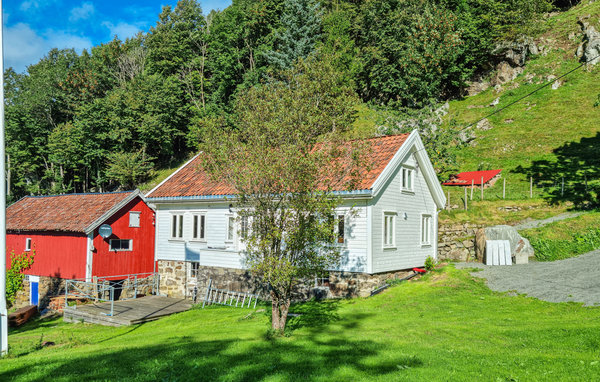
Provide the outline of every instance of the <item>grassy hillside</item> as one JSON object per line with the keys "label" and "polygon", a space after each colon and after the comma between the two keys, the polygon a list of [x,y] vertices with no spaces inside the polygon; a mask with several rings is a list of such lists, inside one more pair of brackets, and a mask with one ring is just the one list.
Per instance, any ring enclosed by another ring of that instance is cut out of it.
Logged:
{"label": "grassy hillside", "polygon": [[[591,165],[600,143],[600,108],[593,106],[600,92],[600,65],[579,69],[562,79],[563,83],[557,90],[547,87],[488,119],[493,128],[485,131],[475,129],[477,140],[457,153],[461,171],[501,168],[507,180],[507,199],[523,199],[529,196],[529,177],[533,175],[535,186],[551,186],[545,190],[534,187],[534,197],[544,195],[549,191],[556,191],[565,176],[566,181],[564,200],[570,200],[571,189],[585,182],[584,170],[587,170],[590,189],[598,174]],[[478,95],[450,102],[450,110],[446,120],[454,120],[463,125],[470,124],[536,89],[553,76],[557,77],[580,65],[574,54],[583,37],[576,19],[584,15],[592,15],[587,21],[599,28],[600,3],[583,2],[570,10],[552,17],[540,29],[544,31],[536,38],[538,45],[552,48],[548,53],[530,58],[523,73],[513,81],[503,85],[500,91],[491,88]],[[502,193],[502,182],[498,182],[486,195],[490,198],[500,198]],[[498,98],[500,102],[495,106],[488,106]],[[461,190],[451,189],[458,198]]]}
{"label": "grassy hillside", "polygon": [[[376,380],[387,381],[470,381],[477,380],[494,381],[595,380],[600,372],[600,308],[570,303],[555,304],[524,297],[493,292],[466,272],[449,267],[418,281],[400,284],[372,298],[323,302],[294,307],[292,311],[304,314],[293,319],[291,337],[271,339],[266,336],[268,313],[234,308],[197,309],[140,326],[112,328],[83,324],[66,324],[56,320],[33,323],[10,333],[11,356],[0,361],[0,381],[66,380],[181,381],[197,380],[216,381]],[[54,341],[55,346],[41,347],[41,341]]]}

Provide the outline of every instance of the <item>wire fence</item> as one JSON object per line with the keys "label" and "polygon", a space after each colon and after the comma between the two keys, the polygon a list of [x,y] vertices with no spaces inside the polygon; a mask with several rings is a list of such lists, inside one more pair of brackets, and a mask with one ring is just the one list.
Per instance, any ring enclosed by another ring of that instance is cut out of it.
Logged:
{"label": "wire fence", "polygon": [[499,178],[492,184],[488,184],[483,187],[478,185],[458,186],[448,186],[444,187],[447,199],[446,209],[468,209],[469,203],[481,201],[516,200],[514,201],[542,198],[552,202],[571,202],[578,206],[589,206],[597,203],[600,192],[600,178],[589,178],[585,176],[558,176],[553,178],[531,177],[524,179],[515,179]]}

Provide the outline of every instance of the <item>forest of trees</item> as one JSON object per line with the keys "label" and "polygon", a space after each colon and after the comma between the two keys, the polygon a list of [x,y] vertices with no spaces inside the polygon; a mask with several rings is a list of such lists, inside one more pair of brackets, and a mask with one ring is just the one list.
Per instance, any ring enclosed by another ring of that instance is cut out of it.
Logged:
{"label": "forest of trees", "polygon": [[153,170],[176,165],[196,150],[207,128],[236,124],[231,117],[237,95],[254,86],[277,80],[279,73],[294,66],[298,59],[311,56],[314,61],[324,60],[351,84],[356,101],[373,109],[416,110],[462,94],[466,81],[476,73],[488,69],[493,49],[497,41],[513,38],[524,31],[535,19],[555,6],[551,0],[237,0],[224,10],[205,15],[196,0],[180,0],[175,8],[165,7],[153,28],[126,41],[114,40],[78,54],[72,50],[51,50],[45,57],[21,74],[9,69],[5,72],[7,152],[7,172],[10,201],[31,194],[102,191],[133,188],[151,176]]}

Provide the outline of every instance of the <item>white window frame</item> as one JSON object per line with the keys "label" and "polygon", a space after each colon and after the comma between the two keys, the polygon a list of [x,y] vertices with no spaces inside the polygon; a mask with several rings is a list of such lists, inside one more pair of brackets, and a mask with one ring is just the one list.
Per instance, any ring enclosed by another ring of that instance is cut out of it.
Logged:
{"label": "white window frame", "polygon": [[402,167],[401,170],[401,189],[402,191],[411,193],[414,192],[414,182],[415,178],[414,177],[415,169],[411,167]]}
{"label": "white window frame", "polygon": [[25,246],[25,250],[26,252],[31,251],[32,241],[32,239],[30,238],[26,238]]}
{"label": "white window frame", "polygon": [[[192,213],[192,217],[191,226],[192,236],[191,241],[206,242],[206,237],[207,229],[206,231],[207,223],[207,215],[206,211],[201,211]],[[197,221],[197,226],[195,225]],[[200,235],[202,232],[202,236]],[[203,224],[202,222],[203,219]]]}
{"label": "white window frame", "polygon": [[432,246],[432,214],[421,214],[421,246]]}
{"label": "white window frame", "polygon": [[[133,249],[132,239],[110,239],[109,242],[109,250],[112,251],[120,252],[121,251],[126,251],[130,252],[134,250]],[[129,243],[129,248],[127,249],[117,249],[113,248],[113,242],[115,241],[128,241]]]}
{"label": "white window frame", "polygon": [[[346,215],[342,213],[338,213],[336,214],[335,225],[335,233],[336,237],[335,239],[335,243],[339,245],[344,245],[346,242],[346,226],[347,228],[346,219]],[[340,224],[341,222],[342,226],[340,228]],[[339,229],[342,228],[341,230]]]}
{"label": "white window frame", "polygon": [[229,214],[227,215],[226,216],[226,227],[225,234],[226,232],[225,242],[228,243],[232,243],[235,241],[236,237],[236,224],[234,215],[230,214]]}
{"label": "white window frame", "polygon": [[396,249],[396,221],[399,214],[395,211],[384,211],[382,215],[382,247],[385,249]]}
{"label": "white window frame", "polygon": [[[242,240],[247,239],[250,228],[250,217],[245,215],[240,217],[240,228],[239,239]],[[245,225],[245,230],[244,228]]]}
{"label": "white window frame", "polygon": [[189,273],[188,278],[191,280],[196,281],[198,277],[198,275],[200,268],[201,267],[199,262],[197,261],[192,261],[190,262]]}
{"label": "white window frame", "polygon": [[[139,211],[130,211],[129,214],[129,227],[135,228],[139,228],[141,225],[141,212]],[[137,214],[137,225],[133,224],[132,223],[132,216],[136,216]]]}
{"label": "white window frame", "polygon": [[184,241],[184,212],[172,212],[170,218],[170,240]]}

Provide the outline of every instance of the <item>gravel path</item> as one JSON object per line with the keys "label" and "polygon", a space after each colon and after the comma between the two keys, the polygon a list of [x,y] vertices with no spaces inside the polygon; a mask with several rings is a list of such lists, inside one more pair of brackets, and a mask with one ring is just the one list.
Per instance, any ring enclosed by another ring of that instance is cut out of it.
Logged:
{"label": "gravel path", "polygon": [[538,228],[554,222],[562,220],[576,217],[581,215],[585,212],[565,212],[560,214],[559,214],[546,219],[530,221],[515,225],[514,228],[518,230],[521,230],[533,228]]}
{"label": "gravel path", "polygon": [[582,302],[587,306],[600,305],[600,249],[576,257],[552,262],[532,262],[523,265],[501,266],[487,266],[480,263],[457,263],[456,268],[482,268],[482,271],[472,272],[473,276],[485,278],[490,289],[497,291],[514,291],[549,302],[565,302],[569,301]]}

